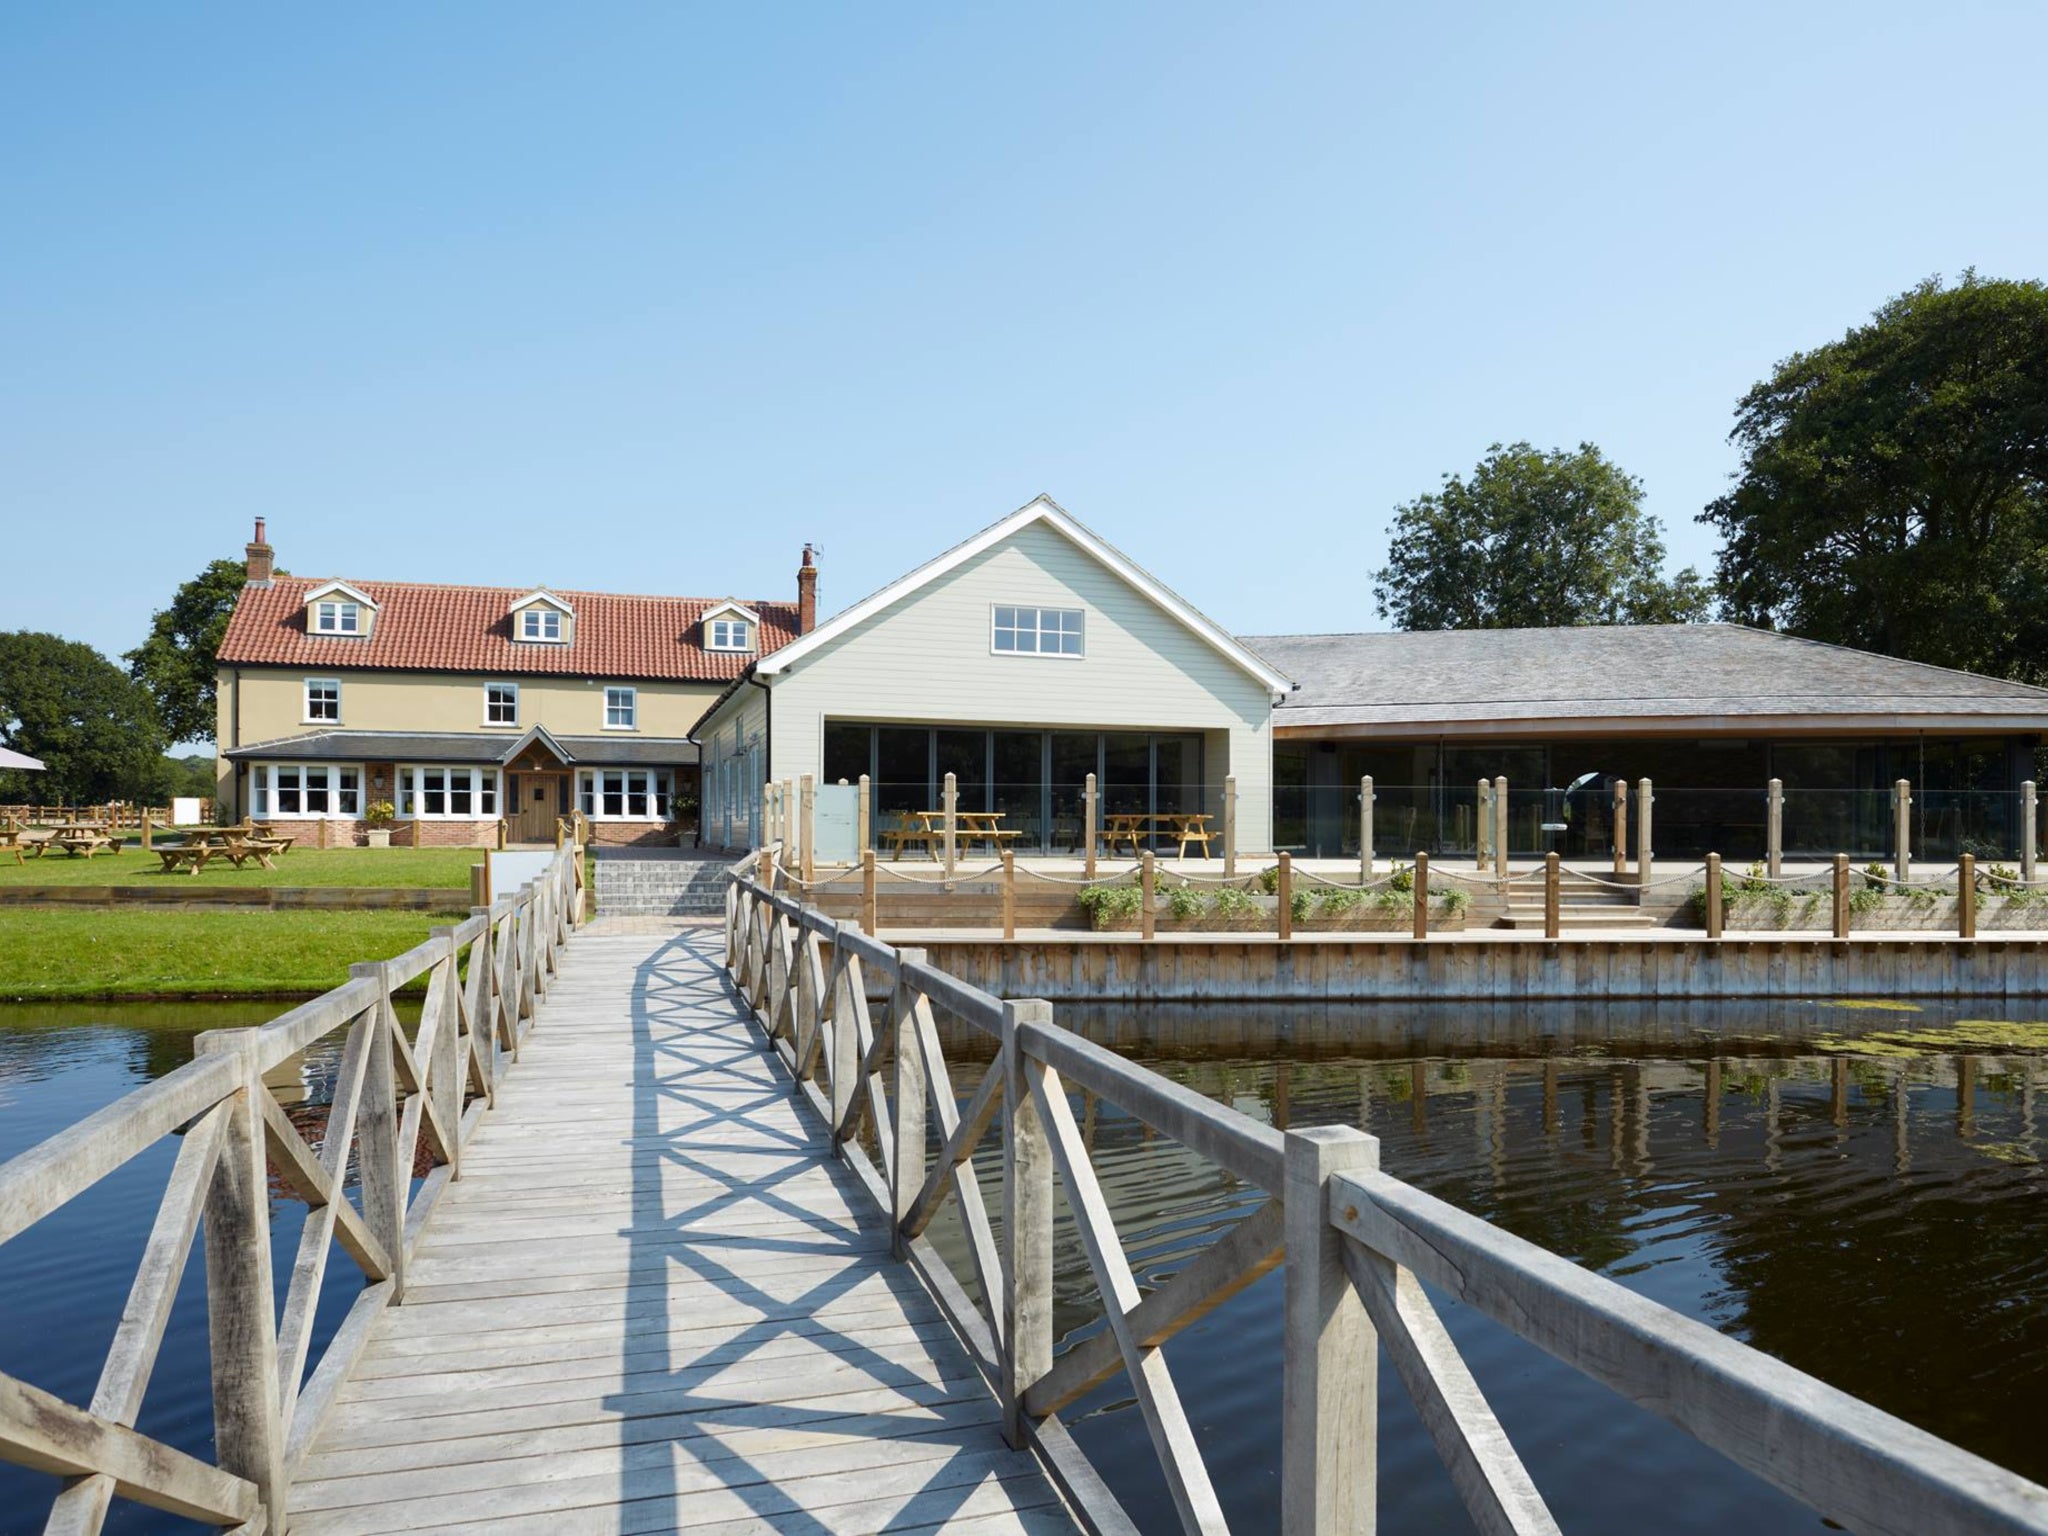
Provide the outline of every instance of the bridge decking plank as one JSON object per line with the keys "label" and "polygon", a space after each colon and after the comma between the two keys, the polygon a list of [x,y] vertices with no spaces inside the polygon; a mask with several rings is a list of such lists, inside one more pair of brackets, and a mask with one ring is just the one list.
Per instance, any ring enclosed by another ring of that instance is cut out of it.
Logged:
{"label": "bridge decking plank", "polygon": [[758,1048],[722,977],[715,932],[582,938],[568,948],[541,1017],[410,1264],[406,1300],[384,1314],[294,1481],[293,1529],[307,1536],[392,1536],[411,1531],[606,1533],[676,1529],[1040,1533],[1076,1528],[1033,1459],[1002,1444],[999,1410],[937,1307],[889,1252],[852,1176],[830,1158],[827,1139],[795,1103],[778,1064]]}

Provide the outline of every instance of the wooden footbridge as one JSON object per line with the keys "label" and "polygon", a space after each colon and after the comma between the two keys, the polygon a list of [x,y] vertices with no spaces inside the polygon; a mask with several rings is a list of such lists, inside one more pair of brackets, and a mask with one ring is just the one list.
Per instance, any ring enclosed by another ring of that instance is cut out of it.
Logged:
{"label": "wooden footbridge", "polygon": [[[260,1029],[203,1036],[199,1057],[0,1168],[0,1243],[140,1156],[176,1146],[163,1196],[94,1396],[82,1406],[0,1375],[0,1457],[62,1476],[46,1530],[95,1532],[119,1498],[241,1533],[792,1531],[1125,1532],[1135,1529],[1063,1428],[1060,1411],[1116,1373],[1128,1377],[1183,1529],[1220,1532],[1225,1517],[1162,1350],[1167,1339],[1266,1272],[1285,1263],[1279,1497],[1257,1527],[1315,1536],[1373,1529],[1376,1372],[1383,1357],[1407,1389],[1481,1532],[1550,1532],[1550,1513],[1439,1321],[1421,1281],[1487,1314],[1853,1531],[1913,1533],[2048,1531],[2047,1492],[1381,1174],[1372,1137],[1340,1128],[1282,1132],[1198,1096],[1058,1027],[1047,1004],[997,1000],[774,889],[773,863],[737,870],[724,925],[641,935],[580,933],[579,863],[571,850],[531,886]],[[1257,1212],[1149,1294],[1135,1284],[1069,1104],[1070,1089],[1095,1093],[1271,1197]],[[203,1250],[215,1423],[211,1446],[176,1449],[133,1428],[189,1254]],[[1057,1353],[1051,1311],[1055,1206],[1064,1196],[1107,1324]],[[265,1085],[265,1073],[321,1044],[339,1054],[324,1136],[305,1140]],[[942,1013],[998,1042],[996,1061],[974,1086],[951,1081],[936,1020]],[[966,1232],[967,1272],[957,1277],[923,1234],[949,1202]],[[295,1249],[271,1229],[276,1181],[306,1208]],[[1001,1189],[984,1192],[970,1157],[993,1134],[1003,1151]],[[400,1023],[406,987],[425,985],[417,1026]]]}

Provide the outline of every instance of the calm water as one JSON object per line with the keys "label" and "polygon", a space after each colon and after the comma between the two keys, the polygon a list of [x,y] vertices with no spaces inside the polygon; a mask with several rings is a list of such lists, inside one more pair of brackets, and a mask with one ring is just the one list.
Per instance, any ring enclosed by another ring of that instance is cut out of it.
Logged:
{"label": "calm water", "polygon": [[[2048,1480],[2039,1416],[2048,1391],[2048,1252],[2034,1095],[2048,1065],[2007,1039],[1967,1047],[1951,1034],[1920,1054],[1830,1049],[1867,1031],[1948,1030],[1964,1018],[2021,1019],[1989,1008],[1890,1013],[1810,1004],[1772,1010],[1525,1007],[1062,1010],[1062,1020],[1214,1098],[1276,1125],[1360,1124],[1381,1138],[1384,1166],[1418,1185],[2032,1477]],[[1441,1296],[1444,1317],[1565,1528],[1576,1533],[1819,1531],[1820,1521]],[[0,1250],[0,1367],[79,1402],[89,1398],[175,1149],[167,1142]],[[277,1004],[0,1008],[0,1159],[189,1058],[193,1030],[262,1022]],[[1280,1285],[1269,1275],[1170,1345],[1167,1355],[1234,1527],[1252,1533],[1271,1526],[1278,1456]],[[1255,1195],[1107,1105],[1076,1101],[1140,1283],[1162,1278],[1258,1202]],[[1382,1367],[1382,1531],[1404,1535],[1469,1529],[1417,1421]],[[140,1427],[204,1455],[211,1435],[203,1302],[197,1264],[188,1273]],[[1078,1438],[1147,1529],[1173,1528],[1142,1420],[1119,1380],[1068,1412]],[[1061,1221],[1059,1328],[1071,1336],[1100,1325],[1079,1241]],[[38,1531],[54,1480],[0,1466],[0,1532]],[[280,1097],[319,1100],[326,1062],[316,1057],[279,1076]],[[184,1525],[117,1504],[114,1531],[179,1531]],[[296,1247],[301,1207],[274,1202],[278,1254]],[[330,1279],[322,1342],[353,1294]],[[976,1041],[949,1046],[971,1090]],[[993,1159],[980,1168],[993,1197],[1001,1174]]]}

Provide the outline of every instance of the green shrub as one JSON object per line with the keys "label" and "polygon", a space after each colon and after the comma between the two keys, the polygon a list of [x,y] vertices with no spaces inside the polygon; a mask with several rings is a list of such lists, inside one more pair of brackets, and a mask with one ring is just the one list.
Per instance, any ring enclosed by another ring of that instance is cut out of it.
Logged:
{"label": "green shrub", "polygon": [[1357,910],[1364,902],[1366,893],[1361,890],[1332,887],[1323,890],[1317,898],[1317,916],[1329,919],[1339,919]]}
{"label": "green shrub", "polygon": [[1296,922],[1306,921],[1310,915],[1315,902],[1313,894],[1308,889],[1297,889],[1292,892],[1289,905],[1292,918]]}
{"label": "green shrub", "polygon": [[1254,915],[1261,911],[1261,905],[1252,893],[1240,887],[1224,887],[1214,892],[1209,901],[1210,914],[1225,921]]}
{"label": "green shrub", "polygon": [[1278,865],[1266,867],[1259,872],[1257,878],[1259,889],[1267,895],[1277,894],[1279,883],[1279,872]]}
{"label": "green shrub", "polygon": [[1414,886],[1414,869],[1412,865],[1397,865],[1391,870],[1386,889],[1391,891],[1405,894],[1412,893]]}
{"label": "green shrub", "polygon": [[1183,883],[1167,891],[1166,903],[1169,914],[1175,919],[1186,921],[1198,917],[1203,907],[1202,897],[1190,885]]}
{"label": "green shrub", "polygon": [[1463,887],[1449,887],[1438,899],[1437,904],[1440,911],[1447,915],[1456,915],[1466,911],[1470,903],[1470,895]]}
{"label": "green shrub", "polygon": [[1077,899],[1090,918],[1091,926],[1103,930],[1116,922],[1134,917],[1139,913],[1142,902],[1142,893],[1136,885],[1119,884],[1088,886],[1081,891]]}

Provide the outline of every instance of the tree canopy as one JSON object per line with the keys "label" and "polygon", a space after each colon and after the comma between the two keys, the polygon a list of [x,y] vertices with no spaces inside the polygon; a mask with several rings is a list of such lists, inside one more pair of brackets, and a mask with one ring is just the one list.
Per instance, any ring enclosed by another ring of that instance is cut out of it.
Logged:
{"label": "tree canopy", "polygon": [[1731,438],[1745,456],[1734,486],[1701,516],[1726,538],[1717,570],[1728,616],[1743,622],[1927,662],[2031,681],[2048,679],[2048,292],[2043,283],[1980,279],[1970,271],[1952,288],[1933,278],[1892,300],[1839,340],[1788,358],[1742,398]]}
{"label": "tree canopy", "polygon": [[131,676],[149,692],[171,741],[210,739],[215,733],[216,653],[246,578],[243,564],[228,560],[215,560],[175,591],[170,607],[154,614],[150,634],[142,645],[126,654]]}
{"label": "tree canopy", "polygon": [[1379,614],[1408,630],[1687,622],[1705,618],[1709,601],[1707,586],[1690,567],[1669,579],[1662,573],[1666,552],[1660,523],[1642,510],[1642,486],[1590,445],[1544,452],[1522,441],[1506,447],[1495,443],[1468,478],[1446,474],[1441,490],[1396,508],[1388,564],[1374,575]]}
{"label": "tree canopy", "polygon": [[148,694],[116,666],[90,646],[42,632],[0,633],[0,743],[44,761],[45,773],[7,775],[9,792],[44,803],[85,804],[115,799],[159,800],[171,782],[163,755],[165,737]]}

